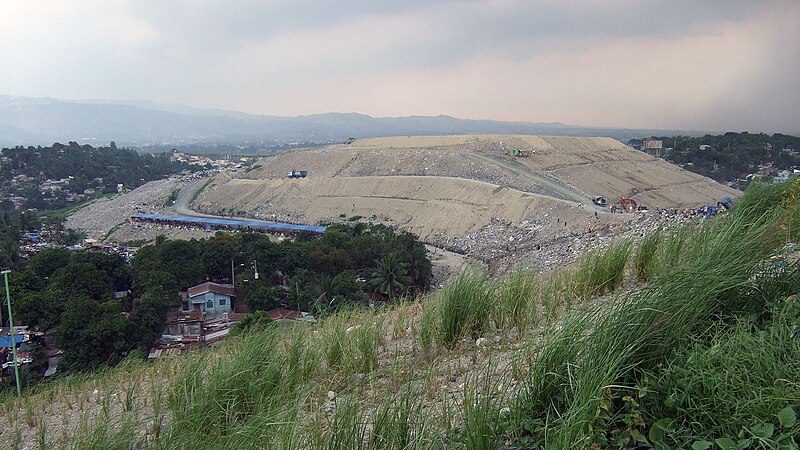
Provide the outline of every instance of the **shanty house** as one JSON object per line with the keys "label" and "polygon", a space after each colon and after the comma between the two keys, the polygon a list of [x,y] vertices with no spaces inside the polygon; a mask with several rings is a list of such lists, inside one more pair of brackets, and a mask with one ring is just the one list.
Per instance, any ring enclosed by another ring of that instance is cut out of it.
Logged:
{"label": "shanty house", "polygon": [[187,293],[184,307],[187,310],[203,311],[210,314],[224,313],[232,310],[232,302],[235,297],[235,289],[233,285],[229,284],[221,284],[210,282],[206,282],[189,288]]}

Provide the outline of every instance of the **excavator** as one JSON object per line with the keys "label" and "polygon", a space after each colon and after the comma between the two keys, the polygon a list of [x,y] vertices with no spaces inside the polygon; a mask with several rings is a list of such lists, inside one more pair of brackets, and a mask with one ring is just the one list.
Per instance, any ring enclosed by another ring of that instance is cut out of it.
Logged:
{"label": "excavator", "polygon": [[638,204],[634,199],[630,198],[620,197],[619,207],[624,211],[628,211],[632,212],[638,210]]}

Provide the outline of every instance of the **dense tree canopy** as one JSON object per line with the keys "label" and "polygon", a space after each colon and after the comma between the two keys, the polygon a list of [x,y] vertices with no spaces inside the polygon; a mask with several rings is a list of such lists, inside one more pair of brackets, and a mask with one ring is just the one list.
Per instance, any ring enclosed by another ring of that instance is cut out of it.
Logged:
{"label": "dense tree canopy", "polygon": [[[170,161],[166,154],[140,154],[133,150],[117,147],[113,143],[107,147],[94,147],[70,141],[67,145],[56,143],[49,147],[24,147],[20,146],[2,149],[2,164],[0,164],[0,179],[3,183],[3,190],[6,195],[17,195],[25,198],[24,207],[45,210],[60,208],[80,200],[77,196],[82,196],[87,189],[92,189],[98,192],[115,192],[119,183],[130,190],[149,181],[159,179],[188,167],[185,163]],[[40,182],[47,180],[67,180],[67,182],[50,189],[43,189]],[[27,177],[25,181],[19,179],[20,174]],[[7,210],[12,205],[6,205]]]}
{"label": "dense tree canopy", "polygon": [[[800,137],[778,134],[772,135],[728,132],[723,135],[706,135],[702,137],[677,136],[671,137],[658,137],[667,150],[662,157],[689,170],[714,179],[720,182],[733,182],[743,174],[756,173],[760,166],[771,165],[774,171],[794,168],[800,166]],[[629,145],[641,146],[642,140],[630,140]]]}
{"label": "dense tree canopy", "polygon": [[12,298],[15,314],[20,323],[44,330],[55,330],[59,346],[65,351],[65,363],[69,369],[85,369],[118,362],[133,350],[144,349],[161,335],[168,309],[180,306],[178,292],[204,281],[227,282],[234,276],[239,301],[254,311],[264,311],[278,307],[309,310],[322,315],[343,306],[395,300],[404,295],[414,295],[428,289],[431,281],[431,264],[423,244],[409,233],[397,233],[386,225],[333,225],[320,236],[308,235],[294,241],[273,242],[267,235],[256,233],[221,233],[204,240],[175,240],[157,239],[156,243],[141,248],[129,265],[118,255],[52,248],[43,250],[31,258],[25,270],[13,273]]}
{"label": "dense tree canopy", "polygon": [[[333,225],[317,239],[310,235],[292,241],[274,242],[266,235],[255,233],[219,233],[210,239],[185,241],[158,240],[155,244],[142,248],[131,263],[131,272],[135,285],[144,286],[156,279],[170,278],[182,289],[204,281],[231,282],[231,270],[234,269],[240,300],[255,310],[266,310],[280,306],[328,311],[344,303],[364,304],[373,301],[391,300],[403,295],[414,295],[429,288],[431,280],[431,264],[423,244],[409,233],[395,233],[392,229],[382,225],[355,224],[351,225]],[[387,273],[386,261],[391,262],[392,289],[378,288],[370,284],[378,273]],[[259,273],[259,279],[254,278],[256,269]]]}

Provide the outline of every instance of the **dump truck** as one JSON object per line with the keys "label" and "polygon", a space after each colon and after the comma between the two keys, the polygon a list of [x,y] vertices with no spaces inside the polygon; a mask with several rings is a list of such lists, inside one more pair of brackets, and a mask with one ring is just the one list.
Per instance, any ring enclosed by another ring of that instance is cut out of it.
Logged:
{"label": "dump truck", "polygon": [[288,178],[292,179],[297,178],[305,178],[307,175],[307,171],[303,170],[298,171],[296,170],[292,170],[292,171],[288,173]]}

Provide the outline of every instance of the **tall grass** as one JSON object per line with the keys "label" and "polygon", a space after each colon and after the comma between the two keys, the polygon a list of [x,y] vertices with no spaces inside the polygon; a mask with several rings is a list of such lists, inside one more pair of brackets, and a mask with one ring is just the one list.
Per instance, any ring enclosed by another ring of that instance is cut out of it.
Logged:
{"label": "tall grass", "polygon": [[581,300],[611,292],[621,286],[624,279],[626,265],[630,256],[632,246],[630,241],[624,240],[612,244],[607,248],[600,251],[590,252],[581,259],[575,272],[575,277],[573,283],[573,294],[577,299]]}
{"label": "tall grass", "polygon": [[[785,421],[782,425],[775,414],[785,408],[800,407],[800,384],[795,382],[800,371],[800,340],[793,336],[800,305],[779,305],[772,322],[763,327],[755,327],[751,320],[739,319],[730,327],[721,323],[709,333],[698,338],[688,350],[683,350],[657,371],[648,371],[641,382],[650,392],[643,399],[647,414],[654,418],[671,418],[673,423],[669,438],[676,446],[688,448],[698,437],[712,442],[715,438],[755,439],[754,433],[763,439],[762,445],[767,448],[791,448],[791,443],[800,444],[800,426],[791,426]],[[772,428],[773,432],[759,431],[765,427]]]}
{"label": "tall grass", "polygon": [[760,262],[769,256],[782,242],[776,235],[776,224],[783,210],[774,206],[780,204],[780,195],[771,190],[752,193],[739,203],[734,213],[709,223],[701,229],[683,229],[668,239],[664,261],[674,262],[669,276],[659,277],[645,289],[618,304],[592,308],[568,318],[560,329],[542,349],[536,363],[532,368],[527,390],[519,403],[534,415],[555,425],[553,434],[547,444],[548,448],[585,448],[589,446],[591,428],[604,391],[609,386],[630,383],[633,375],[660,362],[675,349],[688,342],[692,334],[704,329],[715,315],[729,313],[743,309],[743,294],[753,289]]}
{"label": "tall grass", "polygon": [[492,289],[485,274],[472,271],[464,271],[455,277],[443,290],[440,295],[438,310],[439,315],[438,336],[441,344],[447,348],[454,348],[462,338],[468,335],[477,337],[487,330],[494,312],[495,304],[492,293]]}
{"label": "tall grass", "polygon": [[501,380],[496,380],[489,376],[487,369],[466,380],[464,387],[463,418],[463,431],[461,440],[466,448],[472,450],[489,450],[498,448],[501,440],[501,432],[499,426],[501,415],[501,408],[508,392],[502,388]]}
{"label": "tall grass", "polygon": [[[320,361],[314,346],[306,346],[299,353],[295,341],[284,339],[286,332],[276,327],[259,332],[243,336],[231,349],[235,356],[219,357],[210,353],[196,358],[176,378],[168,401],[173,414],[172,425],[168,440],[175,442],[228,444],[236,434],[257,424],[261,427],[259,433],[263,442],[275,443],[281,440],[285,431],[284,424],[294,422],[298,410],[290,406],[303,402],[310,394],[308,383],[314,374],[310,365],[311,361]],[[295,332],[303,334],[304,330],[297,328]],[[212,448],[202,444],[200,448]]]}
{"label": "tall grass", "polygon": [[652,277],[658,251],[664,240],[663,230],[660,227],[658,230],[647,235],[639,244],[636,250],[634,261],[634,270],[637,281],[646,282]]}
{"label": "tall grass", "polygon": [[539,318],[536,299],[537,295],[537,280],[529,270],[517,269],[507,278],[496,284],[495,291],[496,306],[494,312],[495,325],[499,330],[510,326],[517,328],[520,339],[531,326],[537,326]]}

